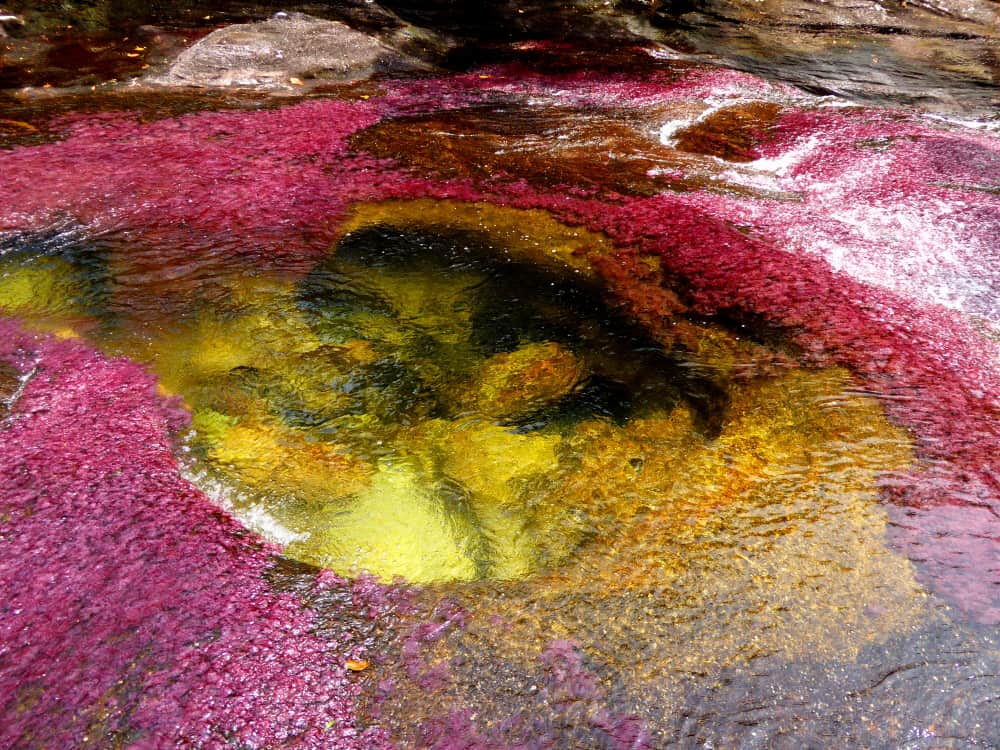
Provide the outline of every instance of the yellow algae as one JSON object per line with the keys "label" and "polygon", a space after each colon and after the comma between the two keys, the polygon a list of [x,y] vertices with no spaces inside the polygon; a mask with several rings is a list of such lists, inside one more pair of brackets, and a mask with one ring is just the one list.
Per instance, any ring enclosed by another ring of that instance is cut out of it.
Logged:
{"label": "yellow algae", "polygon": [[286,551],[292,557],[326,567],[345,575],[372,574],[387,582],[399,575],[414,583],[475,579],[475,531],[460,512],[447,512],[428,486],[427,479],[413,462],[385,460],[381,462],[368,488],[359,494],[352,503],[334,513],[315,516],[309,538],[292,543]]}
{"label": "yellow algae", "polygon": [[80,334],[73,328],[68,326],[65,326],[54,329],[53,333],[57,339],[64,340],[79,338]]}
{"label": "yellow algae", "polygon": [[62,259],[47,257],[28,263],[11,260],[0,262],[0,314],[15,315],[27,325],[36,330],[53,333],[62,338],[78,337],[80,331],[88,330],[94,326],[94,320],[87,315],[80,302],[84,297],[86,286],[80,279],[72,264]]}
{"label": "yellow algae", "polygon": [[331,444],[310,442],[301,431],[275,424],[236,422],[230,425],[227,417],[212,412],[201,412],[195,426],[204,430],[210,461],[243,483],[265,493],[279,493],[314,502],[327,502],[355,494],[367,487],[371,470],[365,462]]}
{"label": "yellow algae", "polygon": [[43,311],[53,306],[53,302],[65,294],[67,281],[72,275],[72,267],[67,263],[56,260],[51,260],[43,264],[35,264],[12,268],[0,271],[0,305],[6,312],[33,311]]}
{"label": "yellow algae", "polygon": [[352,206],[346,219],[338,228],[342,235],[375,226],[396,227],[411,231],[429,231],[439,234],[445,231],[467,232],[487,239],[512,258],[559,270],[570,269],[582,278],[598,279],[589,261],[589,256],[610,254],[614,248],[606,235],[559,222],[550,213],[536,209],[518,209],[482,202],[467,202],[451,200],[417,199],[364,203]]}
{"label": "yellow algae", "polygon": [[465,393],[458,395],[458,409],[468,408],[485,415],[498,418],[516,418],[551,404],[572,393],[587,373],[583,362],[567,349],[554,342],[537,342],[524,345],[512,352],[497,354],[482,364]]}
{"label": "yellow algae", "polygon": [[522,577],[534,571],[554,548],[565,548],[567,544],[554,544],[552,539],[532,527],[539,500],[532,486],[532,480],[542,479],[559,468],[558,450],[562,439],[559,435],[519,435],[505,428],[473,420],[448,421],[435,419],[407,441],[408,448],[419,455],[430,456],[441,472],[468,490],[468,504],[482,535],[488,562],[487,577],[505,579]]}
{"label": "yellow algae", "polygon": [[[219,443],[238,422],[236,417],[210,409],[196,409],[192,415],[192,428],[198,433],[198,437],[203,443],[211,445]],[[161,392],[165,393],[165,389],[161,388]]]}
{"label": "yellow algae", "polygon": [[517,434],[507,428],[471,419],[461,420],[436,420],[425,427],[429,440],[423,449],[436,453],[443,471],[460,482],[474,493],[490,493],[519,479],[555,470],[559,465],[557,451],[562,439],[559,435],[545,434]]}

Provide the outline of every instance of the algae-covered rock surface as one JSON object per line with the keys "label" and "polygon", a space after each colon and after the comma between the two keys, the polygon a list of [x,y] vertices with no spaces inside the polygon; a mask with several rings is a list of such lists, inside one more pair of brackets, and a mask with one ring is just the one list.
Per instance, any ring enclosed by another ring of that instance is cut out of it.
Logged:
{"label": "algae-covered rock surface", "polygon": [[378,748],[655,747],[996,745],[997,531],[1000,386],[996,264],[990,261],[1000,233],[996,132],[911,111],[861,108],[646,48],[622,52],[614,66],[579,67],[593,52],[522,39],[504,62],[460,72],[344,84],[292,104],[148,117],[140,109],[43,119],[49,140],[0,151],[0,389],[0,595],[0,744],[16,747]]}

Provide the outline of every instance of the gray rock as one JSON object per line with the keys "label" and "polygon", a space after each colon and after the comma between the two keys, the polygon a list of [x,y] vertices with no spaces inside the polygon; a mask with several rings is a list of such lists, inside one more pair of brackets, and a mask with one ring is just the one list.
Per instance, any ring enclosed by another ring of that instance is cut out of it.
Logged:
{"label": "gray rock", "polygon": [[172,86],[228,87],[275,89],[288,89],[310,80],[352,81],[365,78],[377,72],[418,69],[423,64],[397,51],[375,38],[337,22],[320,19],[300,13],[279,13],[267,21],[232,25],[216,30],[179,55],[164,73],[148,77],[144,82]]}
{"label": "gray rock", "polygon": [[724,64],[767,77],[782,79],[818,93],[830,93],[876,104],[908,105],[966,115],[993,114],[1000,105],[1000,2],[992,0],[753,0],[642,0],[651,3],[666,40],[680,48],[712,53]]}

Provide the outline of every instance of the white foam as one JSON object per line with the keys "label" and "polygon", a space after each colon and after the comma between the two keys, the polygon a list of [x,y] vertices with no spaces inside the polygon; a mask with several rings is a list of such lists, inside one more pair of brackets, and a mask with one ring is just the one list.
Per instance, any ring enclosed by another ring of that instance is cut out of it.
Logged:
{"label": "white foam", "polygon": [[778,156],[761,158],[745,164],[744,168],[751,170],[770,173],[780,178],[787,177],[791,169],[798,165],[805,158],[822,145],[822,137],[818,134],[813,134],[805,138],[800,139],[793,147]]}
{"label": "white foam", "polygon": [[246,527],[267,539],[282,546],[286,546],[290,543],[309,538],[309,533],[295,532],[283,524],[259,502],[251,501],[244,495],[203,470],[184,470],[182,476],[196,486],[217,505],[242,522]]}
{"label": "white foam", "polygon": [[1000,118],[996,118],[988,120],[969,118],[964,118],[956,116],[933,113],[926,115],[926,118],[962,128],[977,130],[982,130],[993,133],[1000,133]]}
{"label": "white foam", "polygon": [[669,146],[675,145],[674,140],[674,135],[679,131],[693,124],[697,120],[688,118],[674,120],[668,121],[661,126],[659,132],[659,141],[662,145]]}

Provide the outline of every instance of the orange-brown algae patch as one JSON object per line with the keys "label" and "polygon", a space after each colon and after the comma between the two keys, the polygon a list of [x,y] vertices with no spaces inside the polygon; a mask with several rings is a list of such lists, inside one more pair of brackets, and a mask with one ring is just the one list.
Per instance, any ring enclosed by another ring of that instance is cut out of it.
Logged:
{"label": "orange-brown algae patch", "polygon": [[[795,370],[783,376],[736,387],[722,433],[714,440],[690,441],[672,453],[643,425],[632,429],[631,454],[597,449],[590,470],[600,473],[605,503],[617,499],[624,522],[609,527],[581,557],[578,565],[559,574],[568,587],[600,597],[643,597],[654,593],[676,612],[699,612],[690,622],[689,648],[700,638],[703,654],[737,656],[749,647],[740,631],[745,627],[760,647],[799,658],[811,655],[853,656],[859,647],[916,620],[924,598],[907,560],[885,547],[886,514],[878,504],[878,480],[884,473],[904,471],[912,464],[909,436],[886,420],[875,400],[854,394],[844,372]],[[886,613],[871,619],[868,610]],[[729,642],[718,633],[734,634]],[[634,494],[648,499],[638,504]]]}
{"label": "orange-brown algae patch", "polygon": [[495,355],[483,364],[464,394],[458,397],[459,408],[470,408],[486,416],[505,419],[517,418],[554,403],[573,392],[587,374],[584,363],[566,348],[554,342],[527,344],[512,352]]}
{"label": "orange-brown algae patch", "polygon": [[782,110],[780,105],[767,102],[752,102],[744,104],[722,108],[674,134],[674,145],[681,151],[715,157],[732,162],[748,162],[757,159],[756,147],[766,136],[767,130],[776,123]]}

